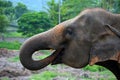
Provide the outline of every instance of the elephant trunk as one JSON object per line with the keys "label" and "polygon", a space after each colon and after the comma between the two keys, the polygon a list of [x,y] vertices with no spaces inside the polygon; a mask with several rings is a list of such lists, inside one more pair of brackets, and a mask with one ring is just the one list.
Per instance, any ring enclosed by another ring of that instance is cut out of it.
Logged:
{"label": "elephant trunk", "polygon": [[58,38],[57,40],[55,39],[59,37],[56,36],[61,34],[58,32],[60,34],[55,35],[55,32],[58,30],[55,30],[60,28],[54,28],[50,30],[36,35],[32,37],[26,41],[25,42],[22,46],[20,52],[20,60],[23,66],[28,69],[31,70],[38,70],[43,68],[51,63],[57,55],[56,53],[57,51],[54,52],[54,53],[47,57],[41,60],[36,60],[36,61],[32,59],[32,56],[35,51],[42,50],[47,50],[53,48],[51,49],[55,49],[59,43],[57,42],[60,40],[60,36],[58,41]]}

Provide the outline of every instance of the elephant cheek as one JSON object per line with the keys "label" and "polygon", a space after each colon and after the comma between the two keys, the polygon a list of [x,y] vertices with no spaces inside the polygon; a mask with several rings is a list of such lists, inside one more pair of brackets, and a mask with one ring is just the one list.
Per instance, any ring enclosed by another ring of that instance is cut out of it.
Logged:
{"label": "elephant cheek", "polygon": [[66,51],[63,56],[62,58],[62,62],[65,64],[74,68],[81,68],[87,65],[88,63],[88,58],[89,60],[88,55],[82,54],[81,54],[79,50],[68,50],[70,51]]}
{"label": "elephant cheek", "polygon": [[81,68],[85,66],[89,63],[89,52],[91,47],[87,44],[84,42],[82,42],[78,43],[80,42],[76,40],[72,40],[69,45],[65,48],[64,54],[62,58],[62,62],[65,64],[75,68]]}

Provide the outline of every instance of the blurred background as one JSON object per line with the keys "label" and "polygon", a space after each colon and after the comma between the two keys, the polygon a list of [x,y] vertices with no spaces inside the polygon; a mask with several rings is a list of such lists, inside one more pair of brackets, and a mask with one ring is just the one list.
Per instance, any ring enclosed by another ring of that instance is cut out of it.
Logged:
{"label": "blurred background", "polygon": [[[74,69],[64,65],[49,66],[45,69],[34,72],[26,70],[24,70],[21,64],[20,65],[18,54],[19,56],[19,50],[22,43],[31,36],[45,31],[64,21],[74,17],[78,15],[81,11],[86,9],[89,8],[96,8],[96,7],[105,9],[113,13],[120,13],[120,0],[0,0],[0,80],[116,80],[115,76],[109,71],[104,68],[100,66],[88,66],[82,69]],[[50,51],[39,51],[34,57],[38,59],[41,59],[48,55],[49,55]],[[40,55],[40,57],[37,56]]]}

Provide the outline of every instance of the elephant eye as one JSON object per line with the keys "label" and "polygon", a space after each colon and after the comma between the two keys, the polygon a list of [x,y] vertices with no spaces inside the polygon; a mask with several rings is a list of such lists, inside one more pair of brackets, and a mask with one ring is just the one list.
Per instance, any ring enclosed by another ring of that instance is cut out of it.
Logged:
{"label": "elephant eye", "polygon": [[67,34],[72,35],[73,33],[72,29],[70,28],[67,29]]}
{"label": "elephant eye", "polygon": [[67,39],[71,39],[71,37],[73,34],[73,30],[71,28],[67,28],[66,31],[66,37]]}

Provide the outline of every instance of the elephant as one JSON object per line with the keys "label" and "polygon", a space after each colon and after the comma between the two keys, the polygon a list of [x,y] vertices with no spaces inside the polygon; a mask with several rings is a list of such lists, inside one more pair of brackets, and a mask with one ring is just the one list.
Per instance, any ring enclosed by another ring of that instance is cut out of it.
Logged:
{"label": "elephant", "polygon": [[[93,64],[99,65],[105,67],[111,71],[116,77],[119,80],[120,80],[120,62],[119,64],[118,59],[120,52],[120,42],[120,38],[115,35],[107,29],[106,25],[109,25],[119,30],[120,30],[120,15],[118,14],[114,14],[103,9],[99,8],[89,8],[91,9],[86,9],[81,12],[80,13],[79,15],[71,19],[65,21],[59,24],[52,28],[47,31],[34,35],[24,42],[20,49],[20,61],[24,67],[30,70],[38,70],[43,68],[50,64],[54,65],[59,64],[64,64],[74,68],[82,68],[86,66],[87,65],[95,65]],[[54,51],[51,55],[41,60],[33,60],[32,57],[35,51],[42,50],[49,50],[51,49],[55,50]]]}

